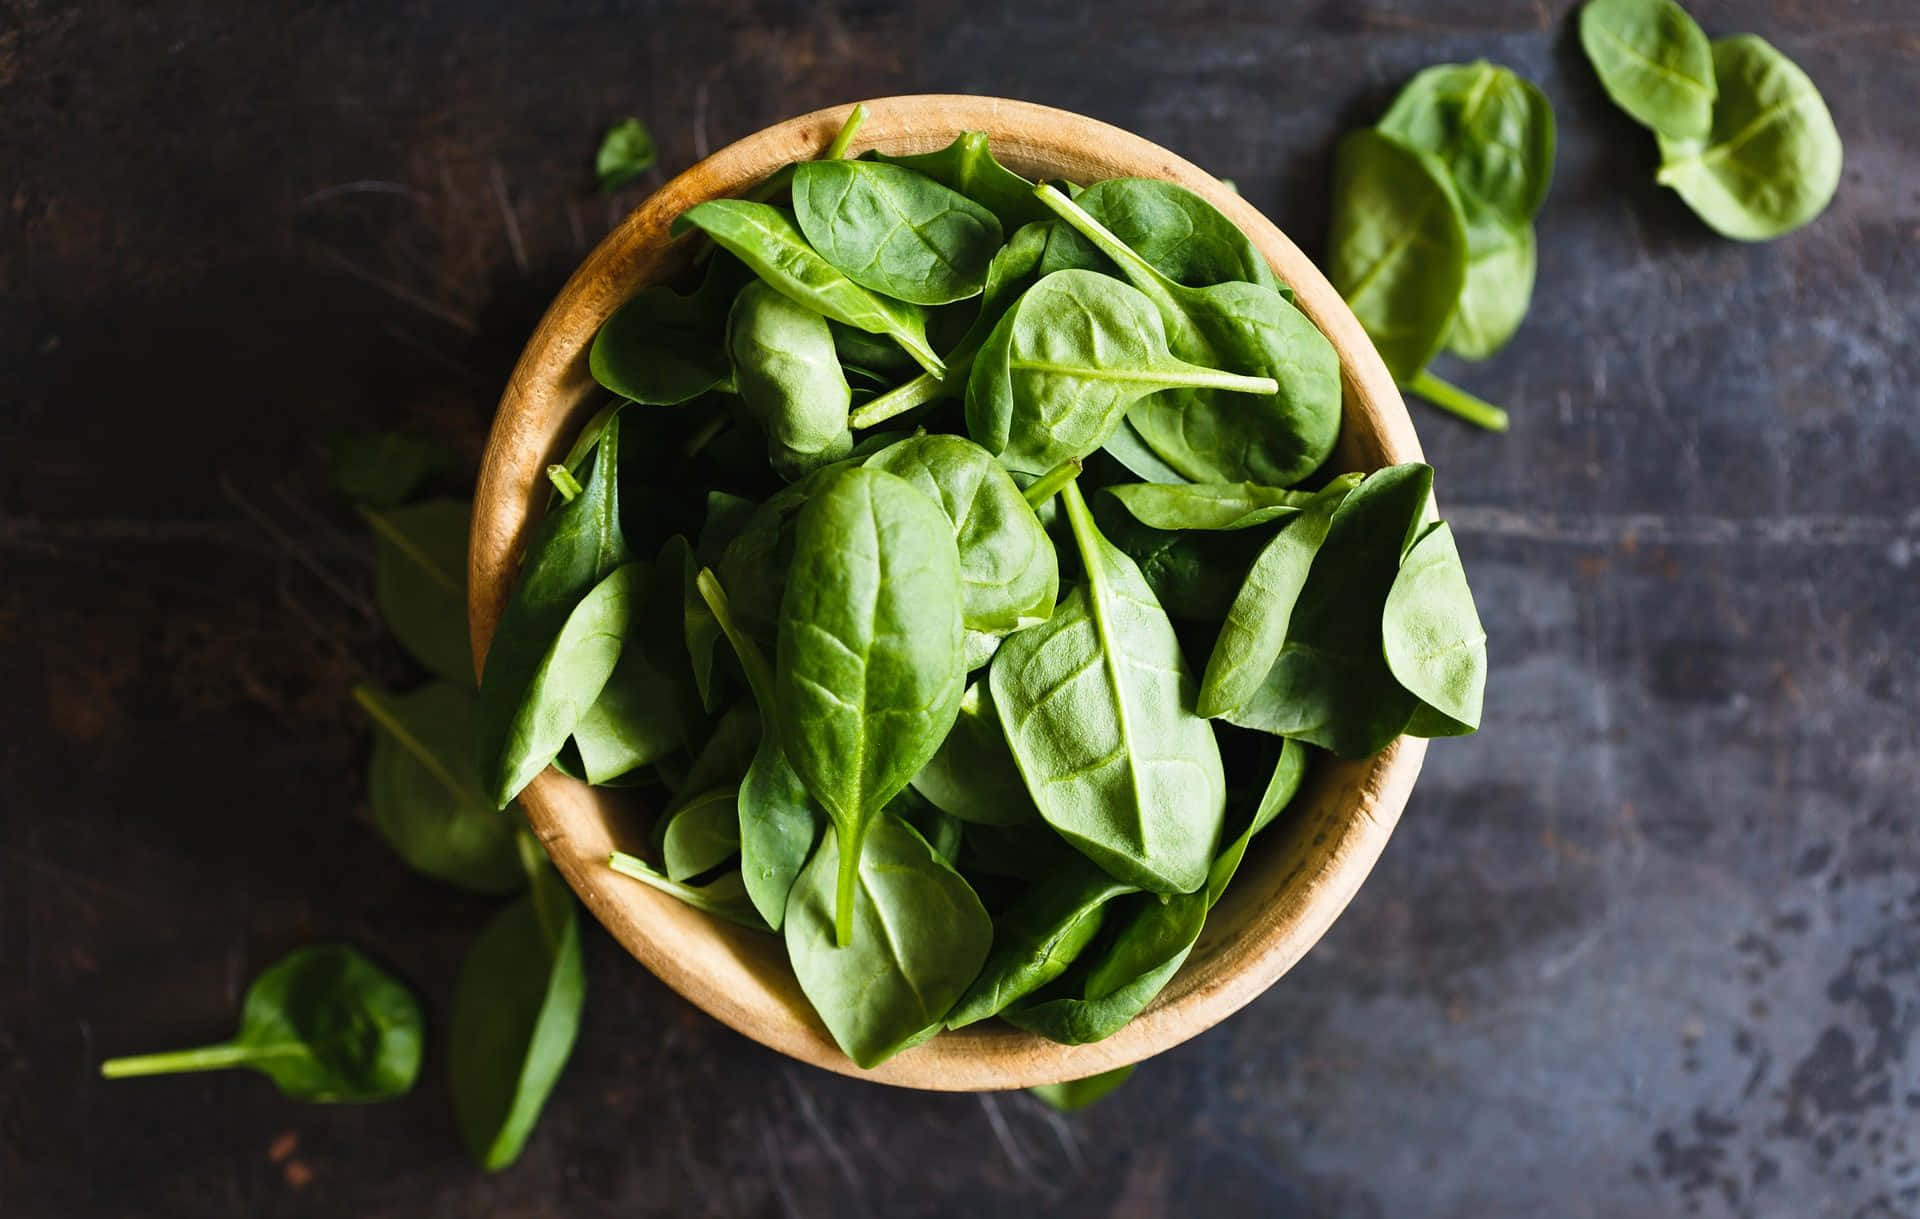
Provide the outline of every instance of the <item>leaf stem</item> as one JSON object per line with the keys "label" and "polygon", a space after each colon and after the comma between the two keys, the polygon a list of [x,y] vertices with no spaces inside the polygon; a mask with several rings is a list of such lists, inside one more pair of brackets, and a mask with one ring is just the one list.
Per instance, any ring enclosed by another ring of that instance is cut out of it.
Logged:
{"label": "leaf stem", "polygon": [[1426,400],[1433,405],[1487,430],[1504,433],[1508,430],[1509,418],[1506,411],[1422,369],[1406,387],[1411,392]]}
{"label": "leaf stem", "polygon": [[841,835],[837,825],[834,832],[841,838],[836,889],[835,920],[835,939],[838,947],[845,948],[851,944],[853,924],[853,908],[858,885],[860,855],[863,844],[863,830]]}
{"label": "leaf stem", "polygon": [[227,1042],[197,1048],[115,1058],[102,1063],[100,1069],[102,1077],[111,1079],[232,1068],[263,1056],[257,1049],[238,1042]]}
{"label": "leaf stem", "polygon": [[821,156],[823,160],[845,159],[852,141],[866,119],[868,112],[864,103],[858,103],[849,112],[840,129]]}
{"label": "leaf stem", "polygon": [[750,907],[743,909],[738,906],[715,898],[698,887],[673,881],[637,857],[617,850],[608,857],[609,868],[621,875],[637,880],[673,897],[698,910],[754,930],[763,931],[769,930]]}
{"label": "leaf stem", "polygon": [[564,502],[571,502],[582,493],[583,488],[565,464],[556,464],[548,465],[546,472],[548,478]]}
{"label": "leaf stem", "polygon": [[1078,459],[1069,459],[1039,477],[1023,491],[1023,496],[1030,507],[1036,510],[1078,477],[1082,470],[1082,462]]}
{"label": "leaf stem", "polygon": [[[933,401],[942,395],[947,382],[929,373],[924,373],[872,399],[854,411],[849,418],[849,427],[857,429],[868,428]],[[958,363],[949,365],[948,378],[961,374],[962,368]]]}

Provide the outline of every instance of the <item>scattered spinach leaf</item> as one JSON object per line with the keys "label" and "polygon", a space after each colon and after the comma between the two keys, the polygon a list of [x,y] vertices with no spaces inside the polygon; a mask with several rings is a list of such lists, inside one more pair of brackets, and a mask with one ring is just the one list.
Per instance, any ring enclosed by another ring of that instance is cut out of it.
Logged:
{"label": "scattered spinach leaf", "polygon": [[404,648],[437,677],[463,684],[472,683],[474,671],[466,624],[466,564],[471,508],[467,501],[438,499],[382,511],[362,509],[362,514],[372,528],[376,542],[375,594],[383,619]]}
{"label": "scattered spinach leaf", "polygon": [[1578,39],[1612,101],[1642,125],[1673,138],[1705,138],[1711,126],[1718,89],[1711,47],[1703,30],[1675,0],[1590,0],[1580,8]]}
{"label": "scattered spinach leaf", "polygon": [[654,140],[646,126],[636,117],[628,117],[612,125],[604,135],[596,156],[595,170],[602,191],[611,191],[633,180],[654,166],[657,155]]}

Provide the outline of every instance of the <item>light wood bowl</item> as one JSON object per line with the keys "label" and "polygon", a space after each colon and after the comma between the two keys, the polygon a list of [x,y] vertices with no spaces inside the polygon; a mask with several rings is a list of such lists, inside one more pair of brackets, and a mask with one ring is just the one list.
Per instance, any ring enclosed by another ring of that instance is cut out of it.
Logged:
{"label": "light wood bowl", "polygon": [[[716,920],[607,869],[609,851],[643,845],[630,794],[597,791],[550,769],[529,786],[520,801],[562,875],[615,938],[669,986],[722,1022],[779,1052],[829,1070],[892,1085],[955,1091],[1007,1089],[1078,1078],[1142,1060],[1191,1038],[1256,998],[1314,945],[1351,900],[1385,845],[1421,767],[1426,743],[1405,737],[1371,760],[1319,762],[1293,807],[1257,841],[1186,963],[1152,1006],[1112,1038],[1070,1048],[992,1021],[942,1035],[867,1072],[842,1055],[798,988],[780,939]],[[513,583],[527,531],[548,500],[544,466],[559,459],[599,397],[586,365],[589,344],[606,317],[638,289],[684,267],[689,250],[668,238],[669,223],[693,203],[741,193],[785,164],[817,155],[839,128],[850,106],[800,116],[750,135],[685,171],[646,200],[588,256],[557,297],[529,341],[500,402],[476,491],[469,571],[470,622],[475,657],[483,657]],[[1394,383],[1357,321],[1318,269],[1268,219],[1211,174],[1138,136],[1076,114],[1022,102],[974,96],[924,95],[873,100],[852,151],[876,147],[898,155],[938,149],[967,129],[986,132],[1001,162],[1030,176],[1089,182],[1117,176],[1158,176],[1204,196],[1245,231],[1338,351],[1343,365],[1344,417],[1336,464],[1362,471],[1423,456]]]}

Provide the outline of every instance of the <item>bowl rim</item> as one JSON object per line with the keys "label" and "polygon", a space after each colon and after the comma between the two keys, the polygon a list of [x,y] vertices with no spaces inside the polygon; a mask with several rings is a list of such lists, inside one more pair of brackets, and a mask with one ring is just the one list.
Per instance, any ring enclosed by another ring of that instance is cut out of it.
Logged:
{"label": "bowl rim", "polygon": [[[1155,1002],[1113,1037],[1086,1046],[1064,1046],[994,1022],[946,1033],[865,1071],[844,1056],[787,976],[785,988],[756,970],[766,936],[722,924],[649,887],[616,876],[604,865],[612,834],[599,799],[584,785],[548,769],[523,792],[519,802],[561,874],[617,941],[669,987],[726,1025],[793,1059],[865,1080],[930,1090],[983,1091],[1068,1081],[1143,1060],[1197,1035],[1256,998],[1303,956],[1339,916],[1371,870],[1401,814],[1425,755],[1426,741],[1404,737],[1370,759],[1321,761],[1345,794],[1308,815],[1289,850],[1303,855],[1253,895],[1227,893],[1248,924],[1189,960]],[[685,170],[643,201],[585,257],[535,328],[507,382],[491,428],[475,495],[469,558],[469,621],[477,674],[510,590],[528,529],[544,503],[542,471],[563,452],[593,395],[585,350],[606,316],[644,283],[668,273],[677,259],[666,226],[692,203],[738,193],[783,165],[818,154],[853,108],[851,103],[805,113],[748,135]],[[1138,135],[1085,116],[1033,103],[983,96],[929,94],[873,98],[854,147],[914,153],[943,147],[962,131],[983,131],[1009,168],[1084,181],[1117,176],[1158,176],[1196,191],[1246,232],[1340,355],[1344,388],[1340,465],[1365,469],[1423,457],[1399,391],[1360,325],[1317,267],[1268,219],[1211,174]]]}

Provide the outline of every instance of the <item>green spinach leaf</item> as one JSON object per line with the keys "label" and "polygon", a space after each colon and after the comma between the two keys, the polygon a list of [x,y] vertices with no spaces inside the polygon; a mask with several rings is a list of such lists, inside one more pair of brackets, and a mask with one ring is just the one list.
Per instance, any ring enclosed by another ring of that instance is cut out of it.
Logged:
{"label": "green spinach leaf", "polygon": [[912,787],[939,809],[966,822],[990,825],[1013,825],[1033,820],[1038,813],[1013,758],[992,699],[989,682],[982,680],[967,686],[953,727],[924,767],[911,780]]}
{"label": "green spinach leaf", "polygon": [[654,140],[646,126],[636,117],[628,117],[616,123],[606,131],[596,156],[595,170],[602,191],[611,191],[642,175],[655,164],[657,155]]}
{"label": "green spinach leaf", "polygon": [[1453,735],[1476,730],[1480,722],[1487,665],[1486,639],[1450,528],[1443,521],[1424,533],[1407,552],[1384,602],[1382,631],[1386,664],[1398,682],[1451,725],[1446,732],[1429,730],[1422,735]]}
{"label": "green spinach leaf", "polygon": [[1142,524],[1161,530],[1231,531],[1245,529],[1295,515],[1316,498],[1313,493],[1292,491],[1251,483],[1200,483],[1175,485],[1150,483],[1114,485],[1106,489]]}
{"label": "green spinach leaf", "polygon": [[1582,6],[1578,28],[1580,43],[1612,101],[1642,125],[1674,138],[1704,138],[1711,126],[1718,89],[1711,47],[1703,30],[1675,0],[1590,0]]}
{"label": "green spinach leaf", "polygon": [[376,544],[375,595],[383,618],[404,648],[437,677],[464,684],[472,682],[474,672],[466,621],[466,563],[471,507],[466,501],[439,499],[383,511],[361,510],[374,532]]}
{"label": "green spinach leaf", "polygon": [[662,854],[666,872],[670,879],[680,883],[713,870],[738,853],[740,846],[740,818],[738,788],[721,787],[695,793],[667,810]]}
{"label": "green spinach leaf", "polygon": [[947,1016],[948,1028],[959,1028],[997,1014],[1009,1005],[1048,984],[1063,973],[1094,938],[1100,928],[1107,902],[1137,889],[1115,879],[1082,858],[1069,869],[1038,884],[995,921],[992,949],[977,978]]}
{"label": "green spinach leaf", "polygon": [[744,287],[735,301],[728,326],[728,348],[740,397],[747,411],[765,429],[771,463],[782,476],[797,477],[848,455],[853,443],[847,420],[851,393],[841,368],[827,320],[761,282]]}
{"label": "green spinach leaf", "polygon": [[908,168],[872,161],[828,160],[799,164],[793,180],[794,211],[798,226],[817,252],[857,284],[894,299],[921,305],[941,305],[980,294],[989,263],[1004,241],[1001,225],[993,213],[965,195]]}
{"label": "green spinach leaf", "polygon": [[927,153],[893,157],[876,152],[865,154],[875,160],[918,172],[980,204],[996,216],[1004,232],[1010,233],[1027,223],[1048,219],[1048,213],[1035,202],[1032,182],[1000,164],[991,153],[987,135],[977,132],[964,132],[945,148]]}

